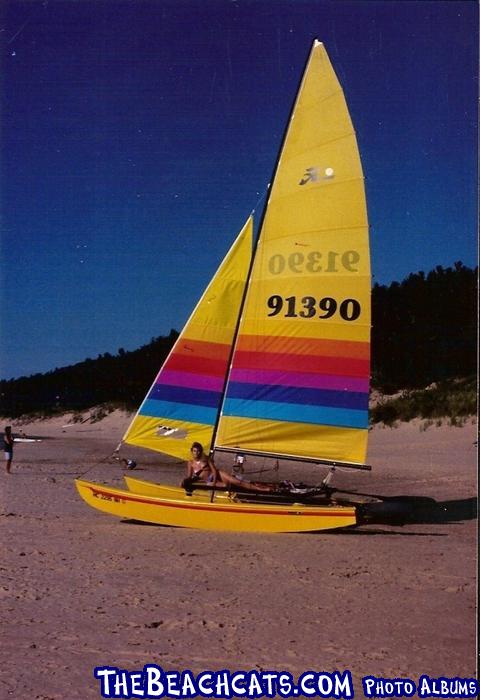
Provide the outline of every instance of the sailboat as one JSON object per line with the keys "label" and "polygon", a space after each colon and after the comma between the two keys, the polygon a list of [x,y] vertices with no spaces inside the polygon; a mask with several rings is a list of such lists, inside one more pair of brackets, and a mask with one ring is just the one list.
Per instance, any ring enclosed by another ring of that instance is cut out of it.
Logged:
{"label": "sailboat", "polygon": [[[367,470],[368,404],[370,368],[370,269],[367,215],[363,175],[355,134],[341,87],[322,43],[314,41],[284,139],[254,250],[252,255],[253,220],[250,216],[187,322],[123,438],[123,442],[188,460],[191,443],[199,442],[214,455],[228,453],[337,467]],[[128,491],[77,479],[78,492],[90,506],[120,517],[158,524],[217,530],[278,532],[323,530],[353,526],[359,521],[356,503],[334,501],[325,485],[302,501],[300,488],[270,501],[263,495],[197,489],[190,495],[181,488],[127,478]]]}

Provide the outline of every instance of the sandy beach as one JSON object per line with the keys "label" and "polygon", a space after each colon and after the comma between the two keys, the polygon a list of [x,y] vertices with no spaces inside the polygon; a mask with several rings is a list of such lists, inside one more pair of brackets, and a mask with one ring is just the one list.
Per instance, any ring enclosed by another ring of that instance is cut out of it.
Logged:
{"label": "sandy beach", "polygon": [[[375,523],[333,533],[276,535],[207,532],[127,523],[89,508],[77,495],[73,480],[80,475],[94,481],[122,486],[124,473],[119,463],[108,458],[129,422],[129,416],[117,411],[100,422],[69,425],[70,416],[22,425],[12,423],[14,432],[41,437],[42,442],[16,443],[12,474],[0,473],[0,515],[2,550],[0,597],[2,627],[0,696],[20,700],[87,700],[102,697],[92,669],[103,664],[133,671],[153,662],[168,670],[285,670],[297,676],[304,671],[352,671],[356,697],[364,697],[360,678],[367,675],[418,680],[420,676],[474,677],[476,668],[476,570],[477,566],[476,479],[476,423],[471,421],[461,428],[442,426],[422,430],[418,421],[394,429],[378,427],[371,431],[369,457],[373,472],[338,472],[335,486],[371,494],[436,499],[442,516],[428,519],[420,507],[406,524]],[[121,452],[138,460],[137,478],[178,483],[184,465],[166,458],[126,447]],[[301,478],[320,480],[313,469]]]}

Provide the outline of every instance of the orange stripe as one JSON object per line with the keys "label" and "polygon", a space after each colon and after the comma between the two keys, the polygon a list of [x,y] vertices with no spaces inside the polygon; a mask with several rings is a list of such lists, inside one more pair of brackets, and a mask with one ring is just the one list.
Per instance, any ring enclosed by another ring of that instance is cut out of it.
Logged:
{"label": "orange stripe", "polygon": [[334,340],[317,339],[298,337],[251,335],[240,335],[238,339],[237,350],[248,352],[286,353],[286,354],[337,357],[368,360],[370,356],[370,344],[365,342]]}
{"label": "orange stripe", "polygon": [[180,355],[194,357],[203,357],[215,360],[228,360],[231,347],[230,345],[203,341],[199,340],[194,340],[187,338],[185,338],[180,340],[175,348],[173,355]]}

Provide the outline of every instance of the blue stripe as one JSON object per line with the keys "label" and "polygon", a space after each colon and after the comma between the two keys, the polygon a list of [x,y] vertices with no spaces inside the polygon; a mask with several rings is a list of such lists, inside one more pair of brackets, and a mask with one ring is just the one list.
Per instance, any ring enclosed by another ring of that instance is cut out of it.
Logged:
{"label": "blue stripe", "polygon": [[218,410],[204,407],[187,404],[175,403],[147,399],[142,406],[139,415],[165,419],[171,419],[209,425],[215,425]]}
{"label": "blue stripe", "polygon": [[368,410],[368,393],[355,392],[277,385],[231,382],[228,387],[228,398],[267,401],[278,403],[288,403],[333,408],[361,410]]}
{"label": "blue stripe", "polygon": [[267,420],[314,424],[353,428],[368,428],[368,411],[340,409],[294,404],[284,404],[265,401],[253,401],[234,399],[226,399],[223,409],[223,415]]}
{"label": "blue stripe", "polygon": [[221,399],[221,392],[211,391],[186,387],[159,384],[153,387],[148,399],[177,403],[189,404],[214,408],[219,406]]}

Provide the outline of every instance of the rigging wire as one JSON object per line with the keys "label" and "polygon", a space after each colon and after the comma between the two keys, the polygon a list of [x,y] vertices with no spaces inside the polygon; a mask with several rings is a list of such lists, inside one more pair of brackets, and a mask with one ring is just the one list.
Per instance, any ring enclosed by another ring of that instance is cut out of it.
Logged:
{"label": "rigging wire", "polygon": [[91,471],[95,468],[101,465],[106,463],[113,458],[119,460],[119,458],[117,458],[113,457],[113,454],[110,454],[94,463],[93,465],[89,467],[84,471],[79,474],[77,478],[80,478]]}
{"label": "rigging wire", "polygon": [[255,213],[258,208],[261,201],[264,200],[268,193],[271,185],[271,183],[268,183],[265,189],[260,195],[254,207],[251,212],[250,216],[251,216]]}

